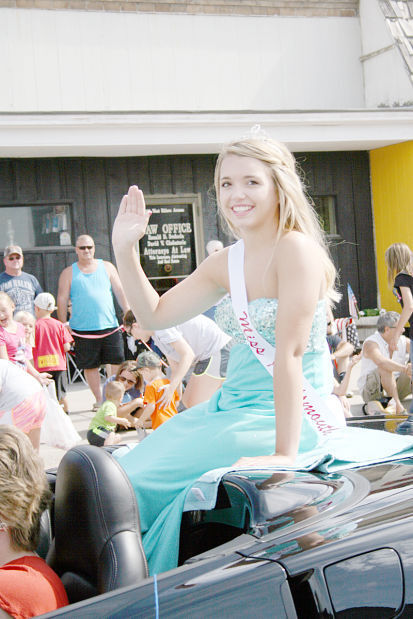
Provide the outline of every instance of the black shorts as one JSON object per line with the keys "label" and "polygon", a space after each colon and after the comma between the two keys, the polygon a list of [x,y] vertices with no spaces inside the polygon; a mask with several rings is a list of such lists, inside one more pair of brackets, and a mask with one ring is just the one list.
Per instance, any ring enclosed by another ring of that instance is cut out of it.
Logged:
{"label": "black shorts", "polygon": [[59,402],[66,394],[66,370],[48,370],[47,373],[51,375],[55,383],[57,398]]}
{"label": "black shorts", "polygon": [[[74,351],[77,365],[79,369],[91,369],[98,368],[104,364],[109,364],[120,365],[124,360],[124,352],[122,335],[120,329],[114,333],[112,328],[98,331],[86,331],[78,332],[87,335],[100,335],[103,337],[88,338],[84,337],[80,337],[73,333],[75,345]],[[111,332],[111,335],[104,335]]]}
{"label": "black shorts", "polygon": [[93,430],[89,429],[87,433],[87,439],[90,444],[98,447],[102,447],[107,437],[110,435],[111,431],[107,429],[102,427],[98,427],[97,430],[99,434],[95,433]]}

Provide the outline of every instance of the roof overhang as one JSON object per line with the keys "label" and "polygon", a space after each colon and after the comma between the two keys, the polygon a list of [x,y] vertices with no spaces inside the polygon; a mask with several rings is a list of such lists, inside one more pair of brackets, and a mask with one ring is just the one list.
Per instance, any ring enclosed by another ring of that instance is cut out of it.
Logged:
{"label": "roof overhang", "polygon": [[259,124],[268,135],[287,144],[292,151],[330,151],[369,150],[413,139],[413,107],[384,109],[335,111],[241,112],[78,112],[56,113],[0,113],[0,157],[134,156],[215,153],[219,151],[222,144],[248,134],[252,126]]}

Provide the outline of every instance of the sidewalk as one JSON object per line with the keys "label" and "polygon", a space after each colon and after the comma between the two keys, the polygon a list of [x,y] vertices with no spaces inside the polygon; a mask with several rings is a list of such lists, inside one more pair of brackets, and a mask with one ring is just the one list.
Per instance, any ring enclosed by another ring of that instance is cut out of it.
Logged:
{"label": "sidewalk", "polygon": [[[81,444],[88,444],[86,436],[89,424],[94,414],[92,411],[92,406],[95,401],[91,391],[80,381],[68,386],[68,400],[70,413],[69,416],[77,431],[82,438]],[[40,447],[40,454],[43,459],[46,469],[57,467],[66,452],[62,449],[56,448],[41,444]],[[135,431],[126,431],[121,433],[122,437],[122,443],[128,443],[136,441],[137,436]]]}

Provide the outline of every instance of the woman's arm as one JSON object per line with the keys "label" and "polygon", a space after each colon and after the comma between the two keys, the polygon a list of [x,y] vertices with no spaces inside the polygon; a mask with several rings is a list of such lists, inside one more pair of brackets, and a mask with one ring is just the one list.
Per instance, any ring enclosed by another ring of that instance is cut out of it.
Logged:
{"label": "woman's arm", "polygon": [[0,345],[0,359],[9,360],[9,355],[8,357],[7,349],[6,345]]}
{"label": "woman's arm", "polygon": [[185,339],[183,338],[170,343],[170,344],[179,355],[179,360],[175,361],[167,357],[168,363],[171,370],[171,374],[169,379],[169,383],[159,389],[163,390],[163,394],[160,400],[159,404],[161,408],[164,408],[170,404],[174,396],[174,392],[178,390],[182,385],[182,381],[190,368],[195,356],[191,347]]}
{"label": "woman's arm", "polygon": [[399,338],[402,334],[405,326],[413,312],[413,297],[410,288],[402,286],[400,290],[403,302],[403,307],[397,324],[395,328],[391,339],[389,345],[390,357],[396,349]]}
{"label": "woman's arm", "polygon": [[225,251],[216,253],[203,262],[194,272],[179,284],[160,297],[150,284],[140,264],[136,250],[136,243],[144,236],[150,215],[146,208],[142,191],[136,186],[132,186],[123,198],[113,227],[112,240],[120,279],[133,312],[143,327],[153,330],[163,329],[181,323],[198,314],[217,303],[227,291],[227,255]]}
{"label": "woman's arm", "polygon": [[301,431],[303,408],[303,385],[302,358],[308,342],[315,311],[323,286],[323,268],[321,252],[315,242],[299,233],[292,233],[287,235],[280,241],[278,254],[283,256],[277,268],[279,299],[275,332],[276,342],[276,352],[274,378],[274,398],[276,414],[276,455],[284,456],[294,462],[297,454]]}
{"label": "woman's arm", "polygon": [[278,308],[275,328],[276,348],[274,375],[274,394],[276,429],[275,455],[240,459],[235,465],[293,465],[297,456],[302,424],[303,406],[303,384],[302,359],[309,337],[317,303],[322,294],[324,278],[321,250],[312,240],[299,233],[293,232],[282,238],[277,249]]}

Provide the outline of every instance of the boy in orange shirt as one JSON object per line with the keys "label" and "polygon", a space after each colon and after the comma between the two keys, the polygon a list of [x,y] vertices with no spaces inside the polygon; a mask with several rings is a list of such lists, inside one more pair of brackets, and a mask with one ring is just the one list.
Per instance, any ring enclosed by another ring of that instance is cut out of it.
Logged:
{"label": "boy in orange shirt", "polygon": [[159,402],[162,397],[164,391],[164,387],[171,382],[163,375],[161,360],[157,354],[151,351],[144,351],[137,356],[137,366],[146,384],[144,395],[144,407],[142,412],[137,420],[136,427],[145,427],[145,423],[151,416],[152,422],[152,429],[156,429],[160,425],[176,414],[177,410],[176,406],[182,394],[175,390],[170,404],[166,407],[162,409]]}

